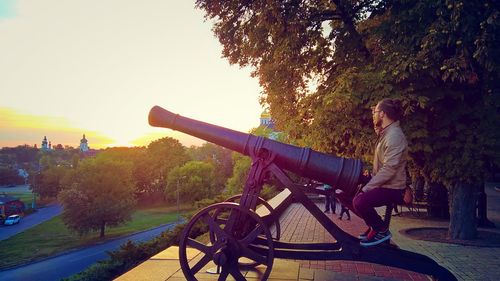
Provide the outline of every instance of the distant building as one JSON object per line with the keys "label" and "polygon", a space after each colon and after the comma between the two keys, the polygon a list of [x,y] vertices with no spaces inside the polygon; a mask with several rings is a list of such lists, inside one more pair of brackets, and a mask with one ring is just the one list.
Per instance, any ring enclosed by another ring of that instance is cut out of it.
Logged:
{"label": "distant building", "polygon": [[83,138],[80,141],[80,150],[81,152],[85,152],[89,151],[88,142],[88,141],[85,136],[85,134],[83,134]]}
{"label": "distant building", "polygon": [[25,185],[26,183],[27,185],[27,181],[29,176],[28,172],[24,169],[19,168],[18,171],[18,175],[22,177],[23,177]]}
{"label": "distant building", "polygon": [[264,127],[270,129],[271,131],[268,136],[270,139],[277,140],[281,132],[276,131],[275,128],[275,123],[270,113],[266,110],[265,110],[261,113],[260,118],[260,126],[258,127]]}
{"label": "distant building", "polygon": [[275,125],[274,121],[273,121],[270,113],[266,110],[264,110],[260,116],[260,126],[266,127],[273,130],[275,129]]}
{"label": "distant building", "polygon": [[22,201],[17,198],[5,195],[6,194],[0,194],[0,218],[3,219],[11,215],[23,213],[25,209],[25,205]]}
{"label": "distant building", "polygon": [[100,150],[91,149],[88,144],[88,139],[87,141],[86,137],[84,133],[83,136],[81,140],[80,139],[80,144],[79,149],[81,153],[80,155],[85,158],[88,157],[94,157],[99,151]]}
{"label": "distant building", "polygon": [[41,150],[43,151],[47,151],[51,150],[51,146],[50,148],[49,143],[47,140],[47,138],[45,135],[43,141],[42,139]]}

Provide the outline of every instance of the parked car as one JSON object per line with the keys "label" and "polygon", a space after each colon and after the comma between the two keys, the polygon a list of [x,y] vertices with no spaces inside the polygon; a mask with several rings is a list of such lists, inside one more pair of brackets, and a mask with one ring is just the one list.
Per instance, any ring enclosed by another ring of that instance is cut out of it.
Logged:
{"label": "parked car", "polygon": [[5,225],[11,225],[19,223],[21,218],[19,214],[18,216],[17,214],[15,215],[11,215],[6,218],[4,222]]}

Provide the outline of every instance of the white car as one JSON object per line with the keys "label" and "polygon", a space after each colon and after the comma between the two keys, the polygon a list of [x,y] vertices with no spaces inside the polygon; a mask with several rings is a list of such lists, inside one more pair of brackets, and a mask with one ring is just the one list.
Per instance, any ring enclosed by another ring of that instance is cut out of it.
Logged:
{"label": "white car", "polygon": [[12,225],[20,222],[21,217],[20,216],[20,215],[15,214],[17,215],[11,215],[6,218],[4,222],[5,225]]}

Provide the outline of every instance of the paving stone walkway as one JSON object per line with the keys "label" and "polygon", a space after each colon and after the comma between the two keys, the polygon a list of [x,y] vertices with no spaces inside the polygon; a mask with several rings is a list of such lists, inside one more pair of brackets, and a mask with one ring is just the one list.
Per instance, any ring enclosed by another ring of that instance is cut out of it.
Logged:
{"label": "paving stone walkway", "polygon": [[[340,260],[336,261],[305,261],[299,260],[300,268],[305,268],[317,270],[330,271],[329,273],[325,272],[317,273],[321,276],[329,276],[330,279],[316,278],[313,280],[415,280],[429,280],[428,277],[422,274],[391,267],[363,262],[349,261]],[[281,240],[289,242],[335,242],[335,240],[311,214],[300,204],[292,204],[284,213],[281,220],[282,236]],[[338,208],[336,214],[328,213],[327,216],[346,232],[356,236],[366,230],[366,226],[362,220],[351,212],[351,220],[347,220],[345,214],[342,220],[338,218],[340,210]]]}

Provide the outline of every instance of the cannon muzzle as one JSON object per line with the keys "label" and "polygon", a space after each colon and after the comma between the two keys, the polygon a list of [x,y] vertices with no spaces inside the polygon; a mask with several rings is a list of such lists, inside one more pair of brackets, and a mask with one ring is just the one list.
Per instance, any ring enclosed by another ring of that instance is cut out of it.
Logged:
{"label": "cannon muzzle", "polygon": [[173,113],[158,106],[154,106],[150,111],[149,116],[149,124],[156,127],[164,127],[179,131],[199,138],[238,152],[248,156],[260,155],[263,151],[267,151],[275,157],[273,161],[278,167],[295,173],[301,176],[322,182],[344,191],[347,197],[353,198],[357,191],[362,169],[362,161],[355,159],[343,158],[315,151],[309,148],[304,148],[282,143],[277,141],[233,130],[207,123],[185,117]]}

